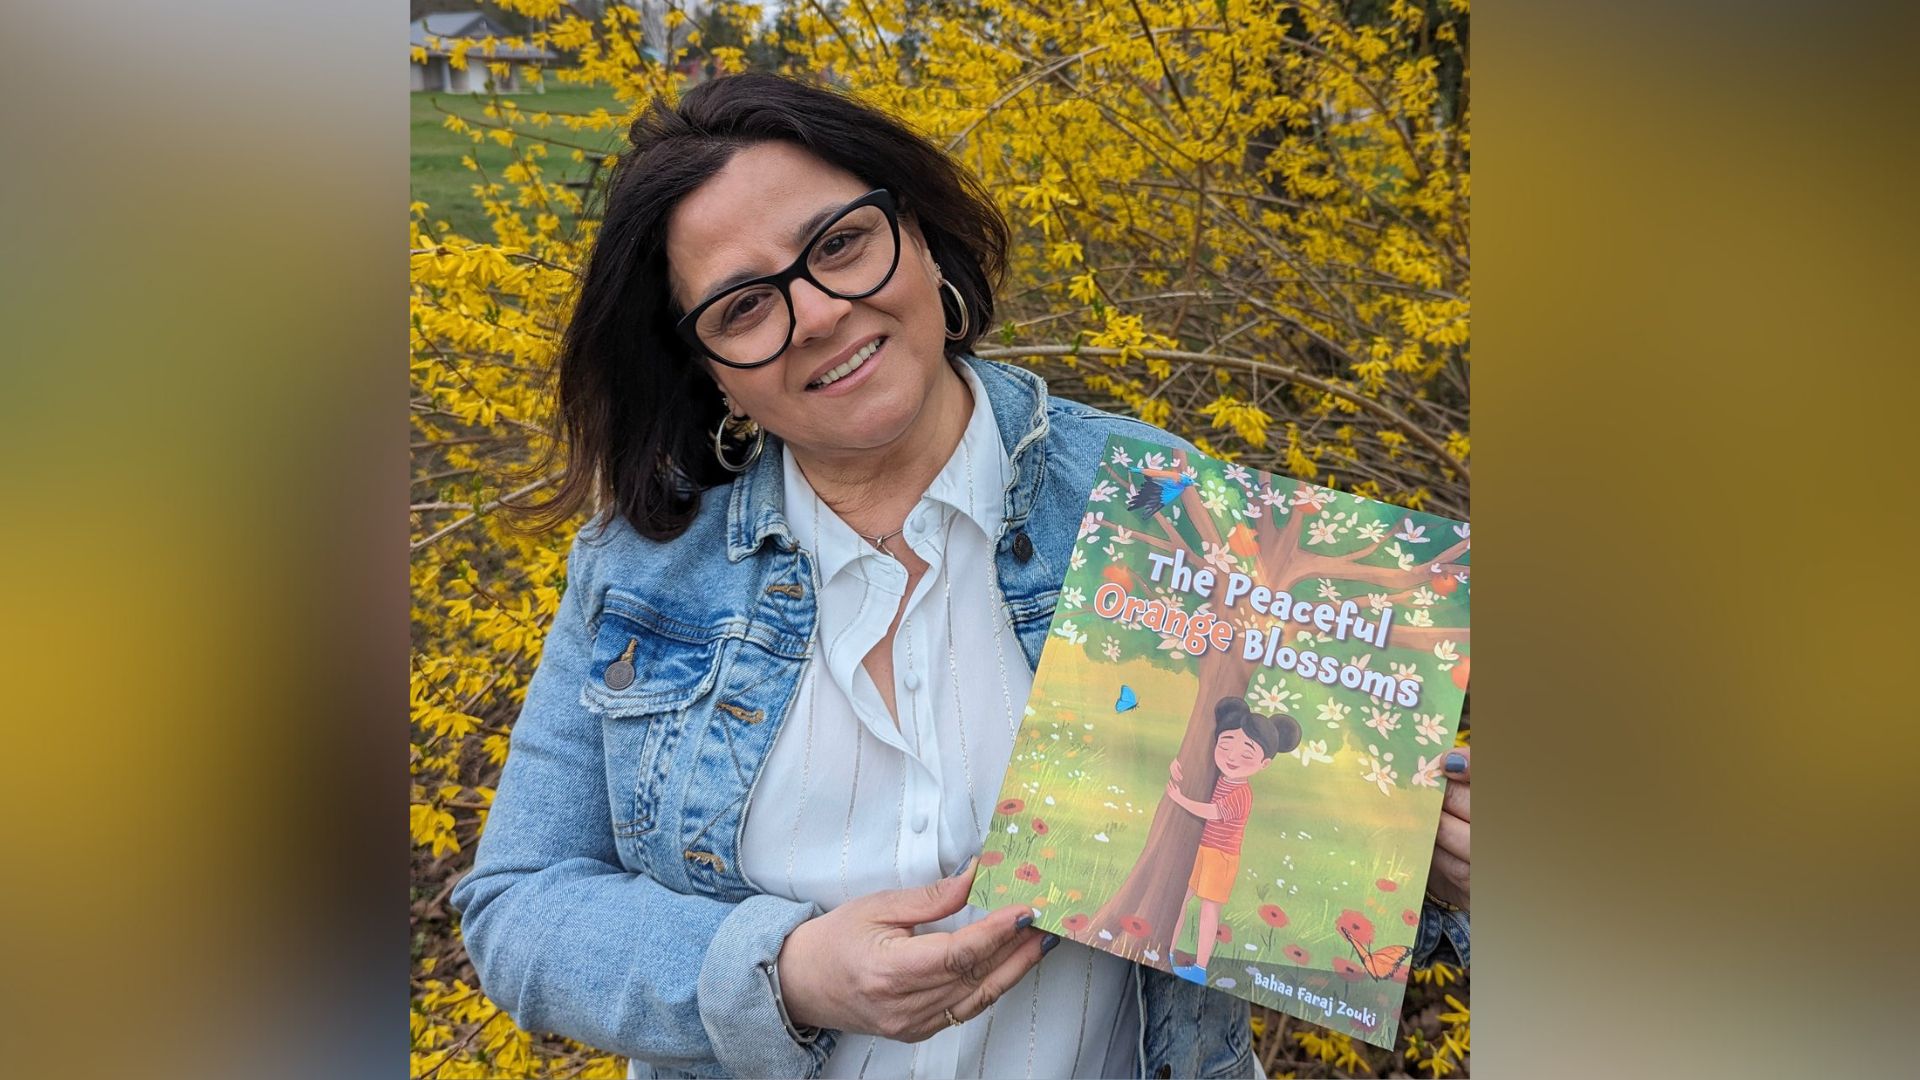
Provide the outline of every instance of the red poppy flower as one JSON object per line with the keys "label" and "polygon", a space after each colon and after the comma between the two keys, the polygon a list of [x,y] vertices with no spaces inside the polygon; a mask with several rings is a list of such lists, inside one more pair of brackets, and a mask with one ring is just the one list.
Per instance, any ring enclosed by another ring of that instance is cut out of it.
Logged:
{"label": "red poppy flower", "polygon": [[1356,981],[1364,975],[1363,969],[1342,957],[1335,957],[1332,963],[1334,971],[1342,978],[1348,981]]}
{"label": "red poppy flower", "polygon": [[979,865],[982,867],[990,867],[999,865],[1004,859],[1004,853],[996,850],[984,852],[979,859]]}
{"label": "red poppy flower", "polygon": [[1034,833],[1040,835],[1044,835],[1049,831],[1049,827],[1043,819],[1036,817],[1032,819],[1031,826]]}
{"label": "red poppy flower", "polygon": [[1416,926],[1418,921],[1418,916],[1413,910],[1403,910],[1401,917],[1404,923],[1409,926]]}
{"label": "red poppy flower", "polygon": [[1302,947],[1296,944],[1289,944],[1282,950],[1289,960],[1297,966],[1304,966],[1310,963],[1310,954]]}
{"label": "red poppy flower", "polygon": [[1359,945],[1371,945],[1374,939],[1374,926],[1366,916],[1354,910],[1346,909],[1341,914],[1336,924],[1341,933]]}
{"label": "red poppy flower", "polygon": [[1120,924],[1123,933],[1138,938],[1143,938],[1151,934],[1151,925],[1145,920],[1135,915],[1128,915],[1121,919]]}
{"label": "red poppy flower", "polygon": [[1017,798],[1010,798],[1000,803],[997,809],[1001,815],[1012,815],[1021,812],[1025,807],[1024,801]]}
{"label": "red poppy flower", "polygon": [[1015,875],[1018,879],[1031,883],[1037,883],[1041,876],[1039,869],[1033,863],[1023,863],[1015,870]]}
{"label": "red poppy flower", "polygon": [[1268,904],[1261,906],[1258,910],[1259,917],[1270,926],[1277,928],[1285,927],[1289,921],[1288,916],[1276,905]]}
{"label": "red poppy flower", "polygon": [[1397,883],[1389,879],[1383,878],[1376,881],[1376,887],[1380,890],[1386,892],[1396,892],[1398,887]]}
{"label": "red poppy flower", "polygon": [[1078,933],[1087,929],[1090,923],[1089,917],[1081,913],[1076,913],[1063,920],[1062,928],[1072,933]]}
{"label": "red poppy flower", "polygon": [[1227,925],[1223,923],[1218,926],[1216,934],[1217,941],[1223,943],[1231,943],[1233,939],[1231,928]]}

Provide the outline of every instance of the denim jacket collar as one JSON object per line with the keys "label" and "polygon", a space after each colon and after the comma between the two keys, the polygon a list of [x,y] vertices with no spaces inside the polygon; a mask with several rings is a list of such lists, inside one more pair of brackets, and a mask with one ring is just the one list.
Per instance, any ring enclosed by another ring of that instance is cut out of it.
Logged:
{"label": "denim jacket collar", "polygon": [[[968,356],[961,359],[978,377],[986,392],[1010,465],[1008,473],[1001,532],[1023,525],[1031,509],[1042,473],[1043,453],[1040,440],[1047,434],[1047,395],[1044,380],[1029,371]],[[785,551],[796,545],[783,513],[784,479],[777,439],[769,435],[767,447],[732,486],[727,525],[727,559],[736,564],[752,555],[771,538]]]}

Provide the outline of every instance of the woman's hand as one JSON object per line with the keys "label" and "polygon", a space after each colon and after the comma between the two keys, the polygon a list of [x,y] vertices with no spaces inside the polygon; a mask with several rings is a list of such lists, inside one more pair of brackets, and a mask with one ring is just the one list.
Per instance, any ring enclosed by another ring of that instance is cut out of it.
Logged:
{"label": "woman's hand", "polygon": [[[1427,886],[1428,892],[1436,898],[1463,908],[1470,908],[1470,747],[1456,746],[1447,751],[1446,775],[1448,780]],[[1459,759],[1459,769],[1453,768],[1456,754]]]}
{"label": "woman's hand", "polygon": [[960,873],[927,886],[879,892],[860,897],[799,925],[788,935],[778,959],[780,981],[788,1015],[795,1024],[871,1034],[916,1043],[949,1026],[947,1009],[962,1024],[983,1012],[1039,962],[1048,933],[1030,928],[1031,909],[1020,904],[1003,908],[958,931],[914,935],[913,927],[947,917],[964,907],[977,863],[975,859]]}

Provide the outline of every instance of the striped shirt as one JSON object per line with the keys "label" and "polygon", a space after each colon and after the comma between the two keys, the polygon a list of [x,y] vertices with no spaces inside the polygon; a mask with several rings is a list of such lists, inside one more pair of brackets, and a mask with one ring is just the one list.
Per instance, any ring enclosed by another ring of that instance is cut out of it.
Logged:
{"label": "striped shirt", "polygon": [[[929,884],[960,867],[982,847],[1033,679],[1001,602],[992,547],[1001,530],[1009,464],[983,387],[971,371],[962,369],[975,403],[969,424],[955,452],[906,519],[903,537],[929,566],[909,597],[904,568],[859,537],[820,500],[789,455],[785,464],[786,517],[798,543],[814,555],[820,584],[817,649],[751,795],[741,850],[741,871],[759,890],[829,908],[874,891]],[[1128,964],[1120,958],[1067,942],[1054,951],[983,1015],[914,1044],[849,1033],[838,1039],[821,1075],[828,1077],[1044,1077],[1133,1075],[1141,1030]],[[898,723],[862,662],[905,606],[892,648]],[[918,931],[953,931],[987,914],[970,907]]]}
{"label": "striped shirt", "polygon": [[1223,776],[1217,780],[1210,802],[1220,811],[1219,819],[1206,821],[1200,844],[1232,855],[1239,854],[1246,823],[1253,802],[1248,782],[1231,780]]}

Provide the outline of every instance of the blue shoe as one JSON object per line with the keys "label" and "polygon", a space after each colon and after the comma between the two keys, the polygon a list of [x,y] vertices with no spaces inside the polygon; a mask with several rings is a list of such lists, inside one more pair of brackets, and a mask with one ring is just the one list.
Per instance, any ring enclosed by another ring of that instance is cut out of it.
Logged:
{"label": "blue shoe", "polygon": [[1173,974],[1186,980],[1203,986],[1207,986],[1207,979],[1206,968],[1196,965],[1176,965],[1171,969]]}

